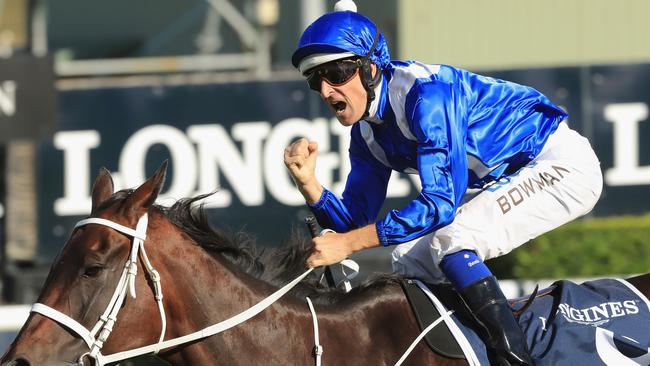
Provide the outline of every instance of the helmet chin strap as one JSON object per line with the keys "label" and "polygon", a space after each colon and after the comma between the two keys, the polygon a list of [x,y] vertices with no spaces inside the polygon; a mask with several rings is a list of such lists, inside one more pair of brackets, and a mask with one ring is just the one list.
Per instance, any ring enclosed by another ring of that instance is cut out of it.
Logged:
{"label": "helmet chin strap", "polygon": [[367,83],[363,82],[362,83],[367,92],[367,102],[365,111],[361,119],[369,118],[369,112],[371,104],[376,98],[375,87],[380,83],[383,76],[381,70],[377,67],[375,76],[373,78],[370,83],[366,84]]}
{"label": "helmet chin strap", "polygon": [[[382,78],[382,72],[377,65],[375,75],[369,80],[365,77],[361,77],[361,81],[363,86],[367,93],[367,102],[366,106],[365,111],[361,118],[362,119],[369,117],[369,111],[372,101],[374,101],[376,97],[375,92],[375,88],[380,82]],[[363,63],[370,62],[370,57],[374,51],[380,34],[377,28],[374,38],[373,43],[368,53],[363,57],[362,61]]]}

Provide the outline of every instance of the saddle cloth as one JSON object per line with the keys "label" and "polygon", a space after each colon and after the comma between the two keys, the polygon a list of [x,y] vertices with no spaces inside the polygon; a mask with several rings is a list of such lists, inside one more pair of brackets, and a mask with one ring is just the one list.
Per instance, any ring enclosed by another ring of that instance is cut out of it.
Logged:
{"label": "saddle cloth", "polygon": [[[524,331],[536,366],[565,365],[577,366],[582,365],[633,366],[650,364],[650,301],[627,281],[619,279],[602,279],[578,284],[568,281],[554,282],[552,291],[540,291],[544,296],[538,296],[519,318],[519,323]],[[460,311],[455,311],[444,322],[457,341],[470,365],[489,365],[486,349],[481,339],[474,330],[475,324]],[[446,314],[452,304],[442,304],[449,296],[438,297],[433,294],[440,290],[434,285],[430,300],[440,314]]]}

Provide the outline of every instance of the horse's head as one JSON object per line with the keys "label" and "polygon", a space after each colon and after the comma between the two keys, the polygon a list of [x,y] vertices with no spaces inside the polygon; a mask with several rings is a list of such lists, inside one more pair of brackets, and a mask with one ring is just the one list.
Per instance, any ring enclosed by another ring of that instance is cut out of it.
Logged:
{"label": "horse's head", "polygon": [[[123,308],[108,337],[100,349],[103,355],[156,342],[161,332],[161,324],[150,281],[152,276],[145,276],[146,268],[142,253],[135,258],[139,273],[131,278],[124,279],[125,265],[133,254],[135,232],[129,234],[128,229],[135,230],[140,219],[145,216],[154,203],[164,182],[166,167],[166,161],[154,175],[135,190],[121,191],[114,194],[112,178],[106,169],[101,170],[93,184],[91,220],[80,222],[55,260],[38,300],[43,306],[40,311],[33,312],[15,340],[0,362],[3,365],[66,365],[76,363],[81,355],[90,352],[91,345],[79,335],[79,328],[74,329],[78,324],[89,331],[91,343],[107,328],[102,324],[96,326],[101,315],[111,313],[108,317],[113,317],[113,311],[106,310],[111,302],[115,303],[115,309]],[[120,286],[125,287],[125,294],[112,301],[116,290]],[[105,226],[107,220],[125,227],[127,231]],[[139,288],[137,302],[128,293],[135,295],[135,288]],[[137,324],[137,329],[128,329],[127,324]],[[76,325],[60,319],[67,317]],[[91,334],[93,327],[97,328],[95,335]],[[125,282],[133,281],[134,288]],[[144,234],[146,227],[146,223],[140,233]],[[57,319],[57,312],[64,315]],[[83,361],[89,365],[87,356]],[[108,318],[105,323],[114,323]]]}

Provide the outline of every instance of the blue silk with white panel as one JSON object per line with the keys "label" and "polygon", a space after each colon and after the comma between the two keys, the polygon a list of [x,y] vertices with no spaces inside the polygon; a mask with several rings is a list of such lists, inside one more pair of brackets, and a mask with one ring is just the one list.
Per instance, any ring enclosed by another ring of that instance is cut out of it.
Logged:
{"label": "blue silk with white panel", "polygon": [[[568,115],[533,88],[482,76],[446,65],[427,65],[412,61],[393,61],[385,68],[375,114],[366,121],[360,121],[352,127],[350,152],[351,168],[341,200],[326,189],[319,202],[309,206],[321,225],[339,232],[344,232],[375,222],[380,241],[384,245],[398,244],[418,238],[452,222],[459,204],[468,187],[480,187],[500,177],[514,172],[538,155],[547,139]],[[422,187],[420,194],[403,208],[391,211],[377,221],[377,216],[384,201],[391,170],[412,174],[419,174]]]}

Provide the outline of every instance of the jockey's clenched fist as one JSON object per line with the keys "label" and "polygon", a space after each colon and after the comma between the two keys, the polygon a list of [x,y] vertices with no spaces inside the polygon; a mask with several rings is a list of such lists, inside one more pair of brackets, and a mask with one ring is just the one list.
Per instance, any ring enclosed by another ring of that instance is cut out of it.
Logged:
{"label": "jockey's clenched fist", "polygon": [[315,171],[317,152],[318,146],[316,142],[309,142],[307,139],[303,138],[288,146],[284,151],[284,162],[298,188],[308,203],[314,203],[318,201],[323,191],[323,188],[316,178]]}
{"label": "jockey's clenched fist", "polygon": [[310,142],[304,138],[299,139],[287,147],[284,152],[284,162],[291,174],[294,180],[299,186],[309,183],[309,181],[314,179],[317,150],[317,142]]}

